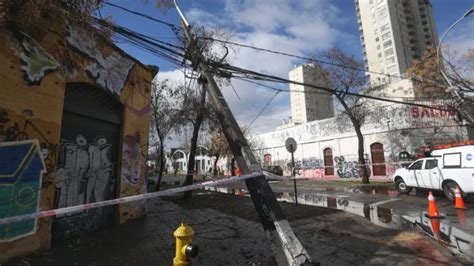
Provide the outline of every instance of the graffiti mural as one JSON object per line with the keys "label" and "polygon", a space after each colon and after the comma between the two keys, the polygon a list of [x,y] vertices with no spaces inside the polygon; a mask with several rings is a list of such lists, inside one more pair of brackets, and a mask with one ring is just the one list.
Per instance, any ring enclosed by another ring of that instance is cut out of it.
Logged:
{"label": "graffiti mural", "polygon": [[[39,204],[41,188],[42,176],[46,169],[41,157],[40,148],[37,140],[25,140],[27,141],[4,142],[0,142],[0,218],[22,215],[37,212],[39,208]],[[0,242],[12,241],[19,238],[35,233],[37,226],[37,219],[8,224],[0,225]]]}
{"label": "graffiti mural", "polygon": [[35,138],[39,140],[41,152],[46,168],[46,173],[48,176],[52,174],[56,167],[56,156],[58,149],[58,145],[51,143],[51,139],[48,135],[51,133],[48,131],[42,133],[32,120],[34,114],[32,110],[27,109],[23,111],[23,119],[26,120],[22,123],[17,121],[15,122],[10,119],[6,110],[0,108],[0,141],[20,141]]}
{"label": "graffiti mural", "polygon": [[140,137],[137,133],[136,135],[125,135],[123,142],[123,146],[122,169],[121,180],[127,183],[132,185],[136,185],[141,177],[142,165],[142,157],[140,145]]}
{"label": "graffiti mural", "polygon": [[[359,170],[360,170],[358,160],[352,160],[350,161],[345,159],[344,156],[336,156],[334,159],[336,163],[337,175],[341,178],[361,178],[361,176]],[[366,170],[369,176],[371,176],[371,171],[370,166],[366,166]],[[366,164],[370,164],[370,159],[369,161],[367,154],[365,159],[366,163]]]}
{"label": "graffiti mural", "polygon": [[58,192],[56,203],[57,208],[77,205],[87,203],[102,201],[110,198],[113,192],[113,165],[110,152],[111,144],[107,143],[106,137],[97,137],[95,143],[88,143],[85,137],[78,134],[75,141],[62,141],[60,149],[60,158],[58,168],[56,175],[56,188]]}
{"label": "graffiti mural", "polygon": [[21,50],[20,54],[21,64],[21,69],[24,73],[25,80],[31,85],[39,85],[43,77],[47,74],[51,72],[56,70],[60,65],[57,61],[34,40],[26,34],[22,33]]}
{"label": "graffiti mural", "polygon": [[93,37],[92,37],[87,33],[82,30],[69,28],[69,35],[67,38],[67,43],[92,60],[93,62],[86,66],[85,69],[86,73],[100,86],[114,93],[119,95],[127,80],[130,72],[134,65],[133,61],[113,51],[105,57],[97,46]]}
{"label": "graffiti mural", "polygon": [[314,157],[310,157],[308,158],[304,158],[295,162],[296,174],[298,177],[315,178],[324,178],[325,174],[324,169],[324,164],[322,160],[318,158]]}

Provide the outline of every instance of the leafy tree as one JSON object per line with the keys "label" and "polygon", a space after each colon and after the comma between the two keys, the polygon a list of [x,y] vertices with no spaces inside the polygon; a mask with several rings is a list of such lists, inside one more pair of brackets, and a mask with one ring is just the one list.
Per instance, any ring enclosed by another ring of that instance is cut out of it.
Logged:
{"label": "leafy tree", "polygon": [[407,69],[407,75],[414,77],[414,81],[415,97],[418,98],[432,99],[449,98],[450,96],[447,92],[448,85],[442,75],[440,71],[440,65],[436,53],[436,48],[431,46],[432,47],[428,47],[426,51],[420,60],[413,60],[411,67]]}
{"label": "leafy tree", "polygon": [[[471,71],[474,70],[474,49],[469,49],[465,55],[458,56],[457,52],[453,52],[447,46],[443,50],[443,63],[438,59],[435,47],[429,47],[421,59],[413,61],[413,65],[407,70],[407,74],[414,79],[415,89],[415,96],[419,98],[428,98],[428,100],[448,100],[446,105],[456,110],[460,117],[466,120],[471,128],[474,124],[474,100],[473,96],[474,92],[474,78]],[[450,81],[452,87],[447,83],[446,78]],[[444,72],[447,76],[442,76]]]}
{"label": "leafy tree", "polygon": [[231,154],[231,152],[227,141],[222,131],[220,130],[215,130],[215,131],[211,133],[211,137],[210,142],[208,146],[208,148],[210,155],[214,156],[215,160],[213,166],[213,174],[215,177],[218,173],[217,168],[217,163],[219,159],[227,155]]}

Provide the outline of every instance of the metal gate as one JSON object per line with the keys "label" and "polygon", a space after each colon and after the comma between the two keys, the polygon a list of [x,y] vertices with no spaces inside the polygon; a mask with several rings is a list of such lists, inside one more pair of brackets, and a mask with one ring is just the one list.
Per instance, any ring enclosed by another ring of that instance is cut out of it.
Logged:
{"label": "metal gate", "polygon": [[[117,183],[118,156],[122,114],[122,106],[115,96],[110,94],[103,90],[86,84],[71,84],[66,87],[63,117],[62,122],[58,167],[56,179],[55,207],[58,208],[101,201],[115,198]],[[98,230],[114,223],[115,219],[115,206],[110,206],[73,214],[56,217],[53,223],[53,235],[55,239],[74,236],[87,232]]]}
{"label": "metal gate", "polygon": [[370,147],[373,166],[373,175],[376,176],[381,176],[386,175],[386,171],[384,155],[384,151],[383,144],[379,143],[373,143]]}

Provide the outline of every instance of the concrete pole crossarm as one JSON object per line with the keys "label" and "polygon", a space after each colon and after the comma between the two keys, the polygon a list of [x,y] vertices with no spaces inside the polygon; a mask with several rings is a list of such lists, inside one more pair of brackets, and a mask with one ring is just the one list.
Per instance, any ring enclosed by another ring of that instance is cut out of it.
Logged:
{"label": "concrete pole crossarm", "polygon": [[[245,180],[246,185],[262,224],[270,239],[274,253],[279,265],[299,265],[307,263],[311,263],[311,259],[304,248],[294,234],[280,207],[272,190],[262,172],[262,176]],[[231,150],[240,168],[244,174],[257,171],[261,173],[261,169],[251,150],[228,105],[223,96],[221,91],[216,83],[203,55],[199,53],[193,45],[196,43],[189,29],[182,20],[182,24],[190,53],[194,57],[189,59],[198,64],[193,66],[205,77],[208,83],[207,89],[210,100]]]}

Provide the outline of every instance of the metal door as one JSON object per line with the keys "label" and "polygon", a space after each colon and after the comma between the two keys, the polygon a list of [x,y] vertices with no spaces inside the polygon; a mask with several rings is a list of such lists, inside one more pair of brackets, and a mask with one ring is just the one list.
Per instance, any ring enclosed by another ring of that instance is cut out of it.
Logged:
{"label": "metal door", "polygon": [[[101,89],[82,84],[74,84],[66,87],[64,108],[61,131],[61,140],[59,153],[58,170],[56,176],[56,184],[55,207],[59,208],[107,200],[115,198],[117,182],[118,158],[122,111],[122,106],[114,96]],[[70,214],[56,217],[53,224],[53,235],[55,239],[79,235],[88,232],[97,230],[113,224],[115,220],[115,206],[109,206],[74,214]]]}
{"label": "metal door", "polygon": [[327,148],[323,150],[324,156],[324,161],[325,171],[325,175],[331,176],[334,175],[334,162],[333,158],[332,149],[328,148]]}
{"label": "metal door", "polygon": [[384,149],[382,144],[380,143],[374,143],[370,146],[371,150],[371,154],[373,166],[373,175],[376,176],[384,176],[386,175],[386,171],[384,155]]}

